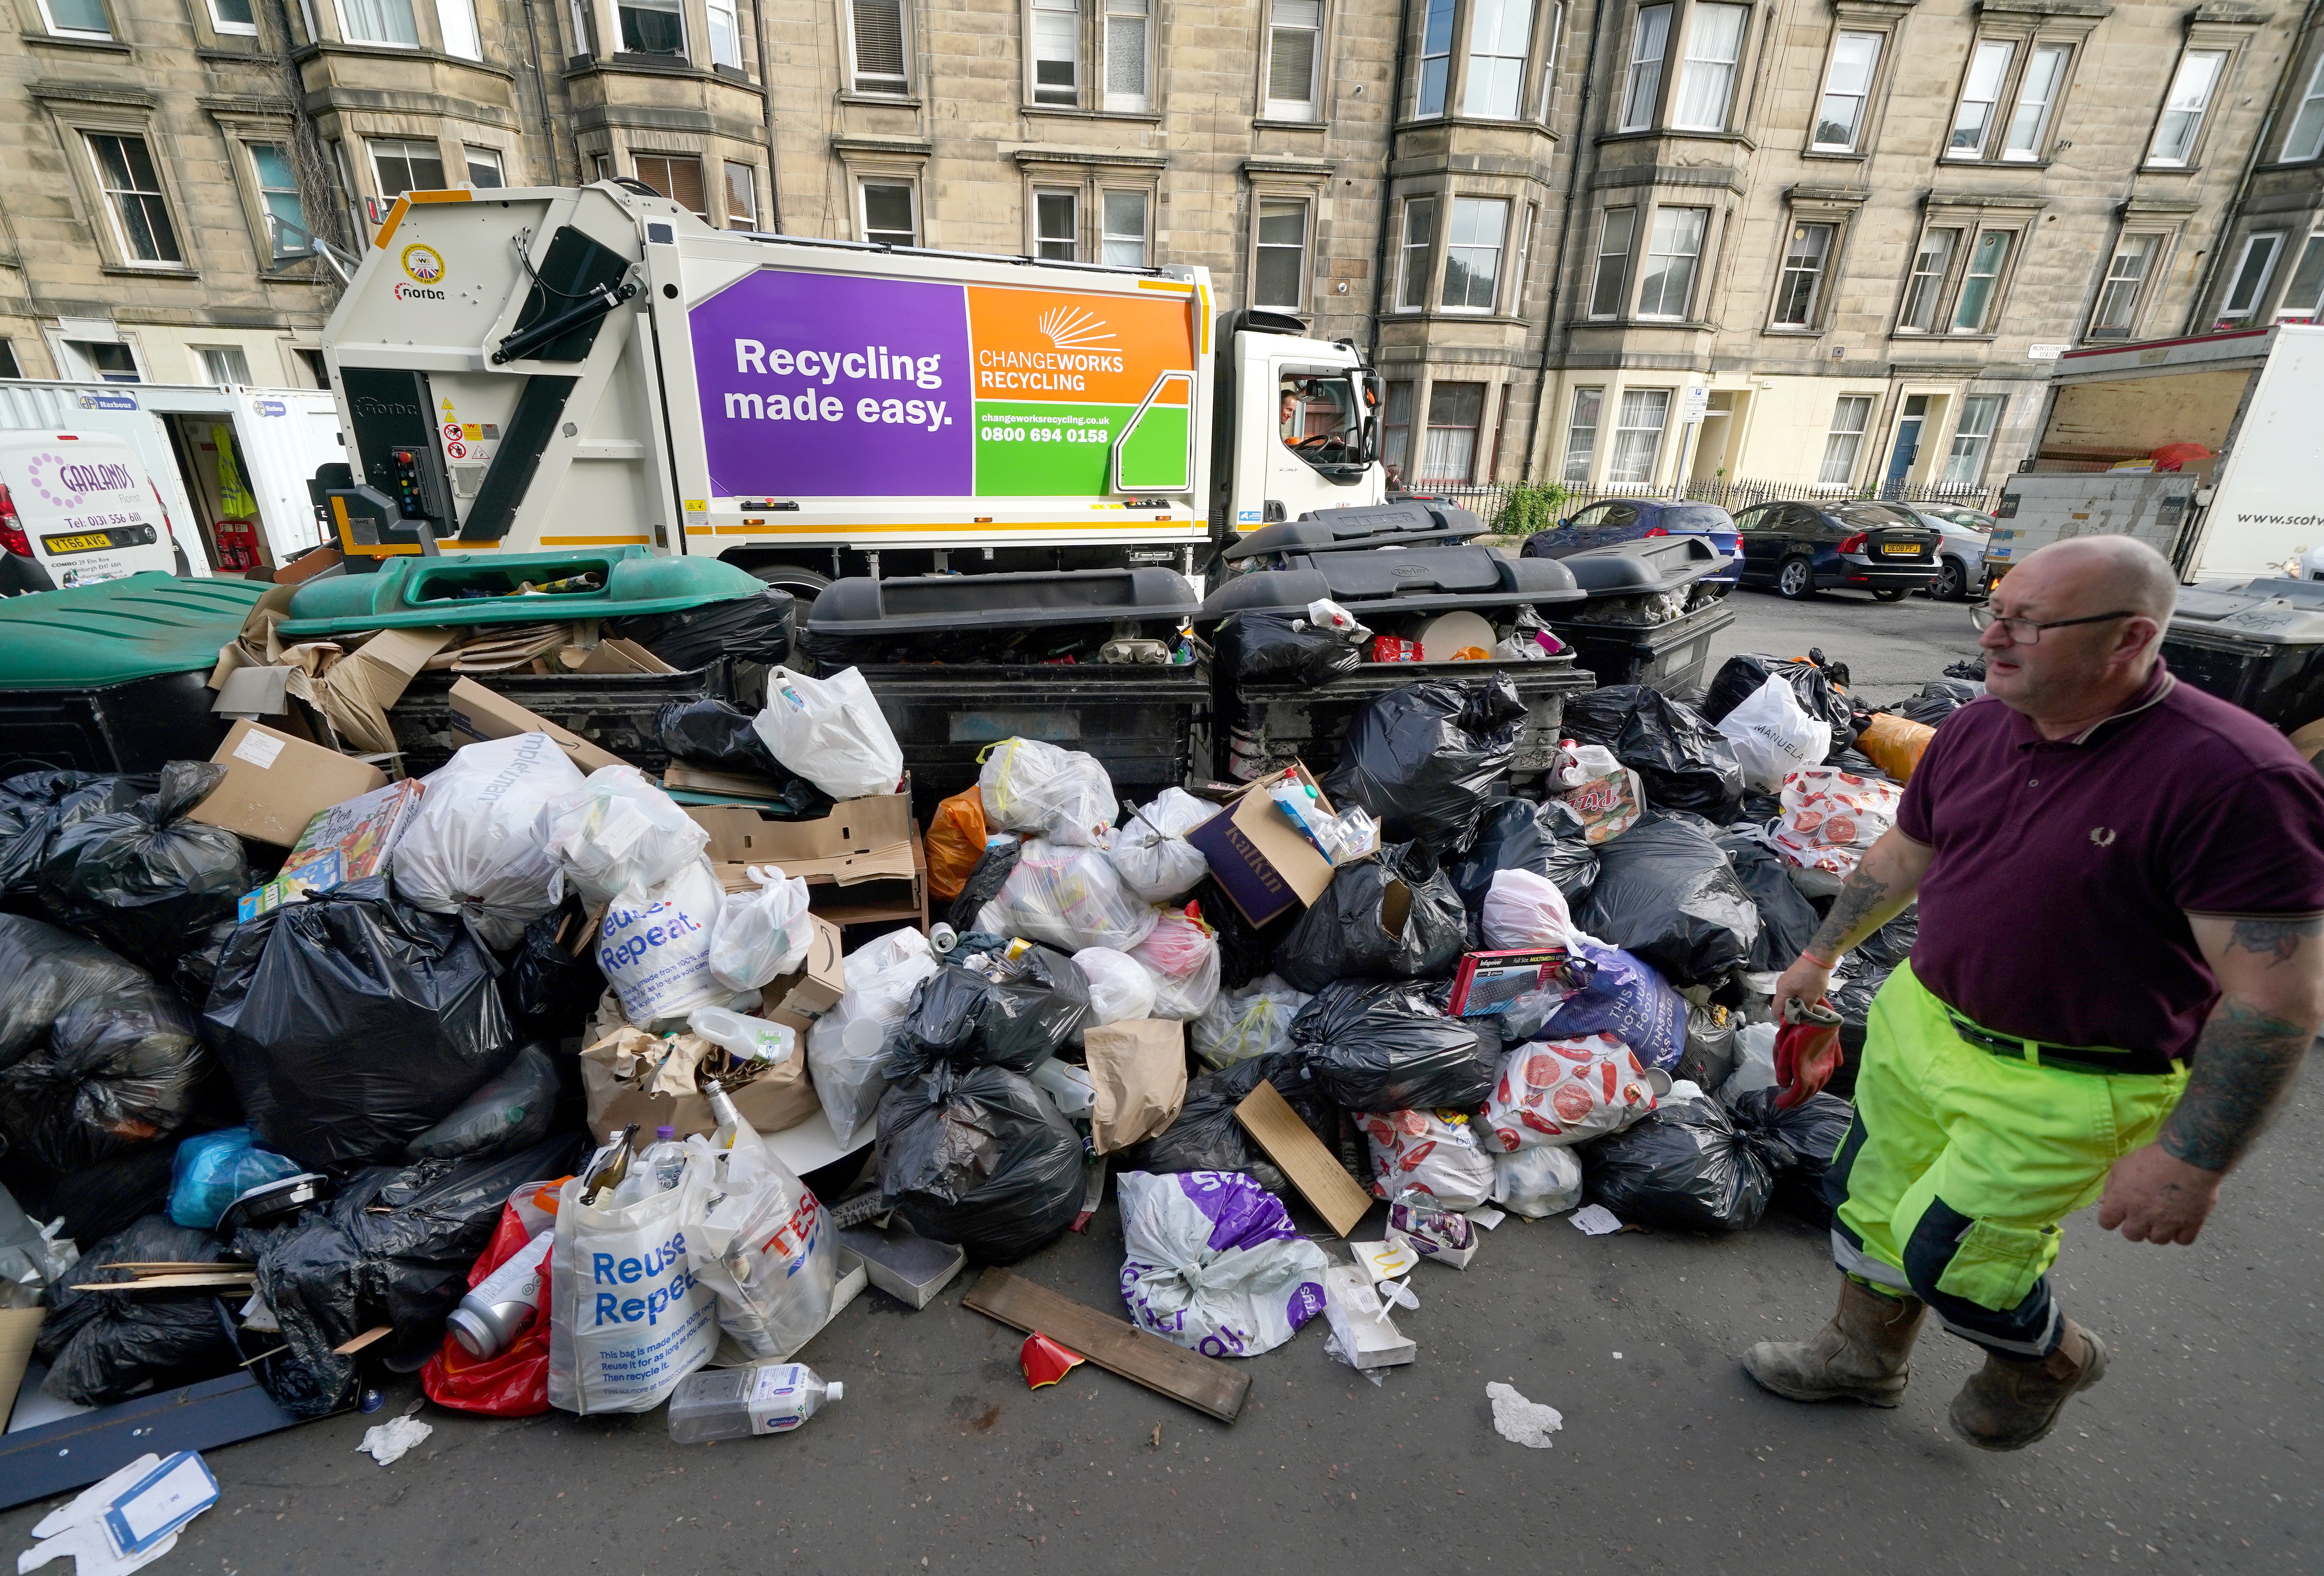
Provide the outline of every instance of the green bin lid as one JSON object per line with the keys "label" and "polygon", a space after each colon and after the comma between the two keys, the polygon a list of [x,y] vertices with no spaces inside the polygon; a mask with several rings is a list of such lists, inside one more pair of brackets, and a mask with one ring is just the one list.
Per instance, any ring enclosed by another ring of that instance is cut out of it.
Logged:
{"label": "green bin lid", "polygon": [[268,585],[229,578],[180,579],[156,570],[100,583],[0,599],[0,689],[78,689],[117,685],[161,675],[213,668],[221,647],[237,637],[253,605],[271,588]]}
{"label": "green bin lid", "polygon": [[[470,553],[390,558],[374,574],[315,579],[297,591],[280,632],[293,639],[392,627],[471,626],[663,613],[764,593],[766,584],[735,565],[706,558],[655,556],[641,547],[520,553]],[[595,591],[528,595],[512,594],[519,584],[542,584],[594,575],[601,586]]]}

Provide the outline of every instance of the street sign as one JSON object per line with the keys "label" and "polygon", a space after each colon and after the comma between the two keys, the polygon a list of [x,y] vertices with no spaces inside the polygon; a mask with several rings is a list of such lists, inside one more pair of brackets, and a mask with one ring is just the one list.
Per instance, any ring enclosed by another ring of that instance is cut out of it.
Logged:
{"label": "street sign", "polygon": [[1698,424],[1705,418],[1711,392],[1706,386],[1696,385],[1686,388],[1683,392],[1681,419],[1683,425]]}

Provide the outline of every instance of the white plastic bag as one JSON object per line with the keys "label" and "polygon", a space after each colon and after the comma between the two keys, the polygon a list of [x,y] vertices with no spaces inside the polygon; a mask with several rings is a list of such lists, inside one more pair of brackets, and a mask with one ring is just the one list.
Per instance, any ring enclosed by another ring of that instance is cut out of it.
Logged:
{"label": "white plastic bag", "polygon": [[578,1414],[649,1411],[660,1405],[686,1375],[710,1359],[718,1341],[717,1298],[690,1264],[684,1216],[696,1167],[708,1162],[690,1157],[678,1187],[651,1193],[622,1208],[606,1207],[609,1192],[594,1206],[580,1203],[586,1176],[569,1177],[560,1191],[550,1262],[551,1324],[548,1395],[552,1406]]}
{"label": "white plastic bag", "polygon": [[752,724],[779,762],[836,800],[894,792],[903,771],[902,751],[859,668],[850,668],[822,680],[778,666],[767,677],[767,705]]}
{"label": "white plastic bag", "polygon": [[1181,898],[1209,873],[1205,856],[1185,840],[1185,834],[1217,815],[1219,808],[1176,787],[1164,789],[1152,803],[1141,808],[1117,830],[1110,853],[1126,888],[1150,902],[1166,903]]}
{"label": "white plastic bag", "polygon": [[1655,1086],[1632,1048],[1610,1034],[1598,1034],[1526,1044],[1509,1052],[1484,1110],[1484,1121],[1504,1153],[1542,1145],[1571,1146],[1627,1127],[1656,1108]]}
{"label": "white plastic bag", "polygon": [[1106,843],[1119,805],[1103,766],[1085,753],[1066,751],[1040,741],[1017,737],[1003,741],[986,751],[979,776],[980,795],[990,827],[1035,834],[1060,845],[1086,846]]}
{"label": "white plastic bag", "polygon": [[1788,773],[1821,763],[1831,748],[1831,723],[1809,716],[1790,682],[1777,673],[1716,724],[1718,731],[1730,742],[1748,788],[1763,793],[1778,789]]}
{"label": "white plastic bag", "polygon": [[709,834],[671,798],[634,767],[616,764],[592,772],[579,789],[551,803],[547,809],[548,846],[574,889],[593,910],[627,889],[648,890],[664,884],[703,855]]}
{"label": "white plastic bag", "polygon": [[815,1335],[830,1317],[836,1278],[836,1236],[812,1192],[752,1133],[722,1153],[698,1134],[687,1139],[688,1161],[683,1183],[685,1252],[695,1276],[715,1294],[721,1339],[715,1360],[722,1366],[788,1358]]}
{"label": "white plastic bag", "polygon": [[543,733],[528,733],[467,745],[424,781],[420,802],[392,859],[397,893],[426,911],[463,914],[488,946],[499,951],[516,945],[528,924],[554,909],[563,896],[559,865],[548,849],[547,806],[583,788],[585,779],[555,742]]}
{"label": "white plastic bag", "polygon": [[600,927],[598,961],[628,1022],[641,1028],[684,1016],[696,1006],[725,1003],[735,992],[719,983],[711,972],[711,951],[724,894],[706,861],[697,860],[671,880],[650,891],[627,890],[608,906]]}
{"label": "white plastic bag", "polygon": [[1573,926],[1567,900],[1556,884],[1546,877],[1520,868],[1496,871],[1480,907],[1480,927],[1487,948],[1496,950],[1570,945]]}
{"label": "white plastic bag", "polygon": [[1214,1002],[1220,988],[1221,968],[1216,940],[1207,926],[1179,910],[1161,910],[1152,929],[1128,954],[1148,972],[1155,983],[1155,1000],[1151,1017],[1184,1021],[1197,1018]]}
{"label": "white plastic bag", "polygon": [[858,1129],[872,1120],[889,1082],[880,1069],[887,1039],[903,1024],[917,987],[941,967],[926,937],[916,929],[905,926],[872,940],[844,958],[845,988],[839,1002],[813,1023],[807,1036],[807,1058],[811,1082],[839,1145],[852,1149]]}
{"label": "white plastic bag", "polygon": [[1356,1120],[1368,1138],[1373,1175],[1371,1190],[1377,1196],[1392,1199],[1405,1192],[1428,1193],[1444,1208],[1461,1212],[1483,1204],[1491,1194],[1495,1179],[1493,1158],[1468,1120],[1450,1121],[1433,1111],[1406,1111],[1362,1115]]}
{"label": "white plastic bag", "polygon": [[778,866],[746,866],[751,889],[724,895],[713,935],[708,958],[710,972],[718,984],[735,992],[757,990],[804,965],[814,934],[808,917],[807,886],[804,879],[786,878]]}
{"label": "white plastic bag", "polygon": [[1073,954],[1073,960],[1087,978],[1092,1003],[1091,1026],[1100,1026],[1119,1021],[1142,1019],[1155,1016],[1156,982],[1145,967],[1128,954],[1108,948],[1090,947]]}
{"label": "white plastic bag", "polygon": [[1091,946],[1129,953],[1154,929],[1158,916],[1155,908],[1126,891],[1103,848],[1059,844],[1044,838],[1028,836],[1023,843],[1020,858],[993,901],[981,909],[975,926],[982,932],[1042,942],[1070,954]]}
{"label": "white plastic bag", "polygon": [[1528,1219],[1546,1218],[1579,1207],[1583,1196],[1583,1170],[1572,1148],[1542,1144],[1495,1157],[1496,1178],[1491,1200]]}
{"label": "white plastic bag", "polygon": [[1157,1335],[1205,1356],[1250,1357],[1282,1345],[1324,1307],[1323,1277],[1329,1260],[1322,1249],[1298,1234],[1281,1203],[1241,1173],[1198,1172],[1168,1175],[1127,1172],[1117,1182],[1126,1253],[1121,1273],[1123,1295],[1133,1322]]}
{"label": "white plastic bag", "polygon": [[1718,1091],[1720,1098],[1731,1104],[1753,1091],[1775,1086],[1776,1081],[1774,1049],[1778,1032],[1775,1024],[1748,1025],[1738,1034],[1739,1064]]}
{"label": "white plastic bag", "polygon": [[1221,993],[1205,1011],[1192,1022],[1189,1032],[1195,1055],[1207,1065],[1216,1070],[1288,1046],[1288,1025],[1311,998],[1270,974],[1254,979],[1241,994]]}
{"label": "white plastic bag", "polygon": [[1895,785],[1830,767],[1812,767],[1792,773],[1784,779],[1781,791],[1781,816],[1771,838],[1786,858],[1798,866],[1842,879],[1853,872],[1866,850],[1895,823],[1903,791]]}

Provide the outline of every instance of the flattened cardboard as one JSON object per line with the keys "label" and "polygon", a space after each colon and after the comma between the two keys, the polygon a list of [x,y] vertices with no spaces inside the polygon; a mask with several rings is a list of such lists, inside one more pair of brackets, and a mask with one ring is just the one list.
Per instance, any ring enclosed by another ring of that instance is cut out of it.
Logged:
{"label": "flattened cardboard", "polygon": [[1235,1109],[1235,1117],[1340,1238],[1345,1238],[1369,1210],[1373,1200],[1351,1176],[1270,1083],[1263,1081]]}
{"label": "flattened cardboard", "polygon": [[577,670],[584,673],[599,674],[673,674],[678,670],[634,641],[616,637],[602,640],[598,645],[586,652]]}
{"label": "flattened cardboard", "polygon": [[711,834],[706,853],[728,889],[740,889],[747,881],[742,866],[769,863],[808,882],[810,908],[841,925],[890,918],[925,925],[926,874],[908,792],[839,801],[825,817],[785,822],[747,805],[687,805],[687,814]]}
{"label": "flattened cardboard", "polygon": [[[374,767],[257,723],[236,721],[212,760],[227,769],[226,779],[189,814],[192,820],[228,829],[252,840],[287,848],[294,844],[318,813],[386,785],[386,777]],[[256,737],[261,744],[245,749],[245,742]]]}
{"label": "flattened cardboard", "polygon": [[1187,842],[1205,854],[1212,872],[1247,920],[1256,926],[1265,925],[1296,904],[1313,904],[1329,884],[1335,867],[1290,824],[1268,796],[1277,783],[1294,779],[1314,791],[1324,813],[1337,814],[1303,764],[1295,762],[1290,768],[1256,779],[1216,815],[1187,834]]}
{"label": "flattened cardboard", "polygon": [[624,764],[622,759],[469,678],[460,678],[453,684],[448,696],[451,731],[462,744],[538,732],[547,734],[585,774],[608,766]]}

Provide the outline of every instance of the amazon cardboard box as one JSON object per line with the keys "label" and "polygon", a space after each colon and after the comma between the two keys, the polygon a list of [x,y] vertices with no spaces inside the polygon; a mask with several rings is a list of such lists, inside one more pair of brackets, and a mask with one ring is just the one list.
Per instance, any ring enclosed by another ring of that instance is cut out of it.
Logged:
{"label": "amazon cardboard box", "polygon": [[[1254,780],[1216,815],[1187,834],[1187,841],[1204,854],[1212,871],[1230,899],[1253,926],[1264,926],[1294,906],[1314,903],[1329,884],[1335,867],[1290,821],[1268,796],[1277,783],[1292,778],[1316,792],[1317,801],[1326,815],[1338,814],[1302,763]],[[1377,833],[1373,847],[1356,858],[1367,857],[1377,849]]]}
{"label": "amazon cardboard box", "polygon": [[451,733],[458,745],[533,733],[544,733],[552,740],[585,775],[607,766],[625,764],[621,758],[465,677],[453,684],[448,696]]}
{"label": "amazon cardboard box", "polygon": [[386,777],[374,766],[248,720],[235,722],[212,760],[226,768],[226,777],[190,814],[191,819],[233,831],[243,837],[284,848],[294,846],[318,813],[386,786]]}

